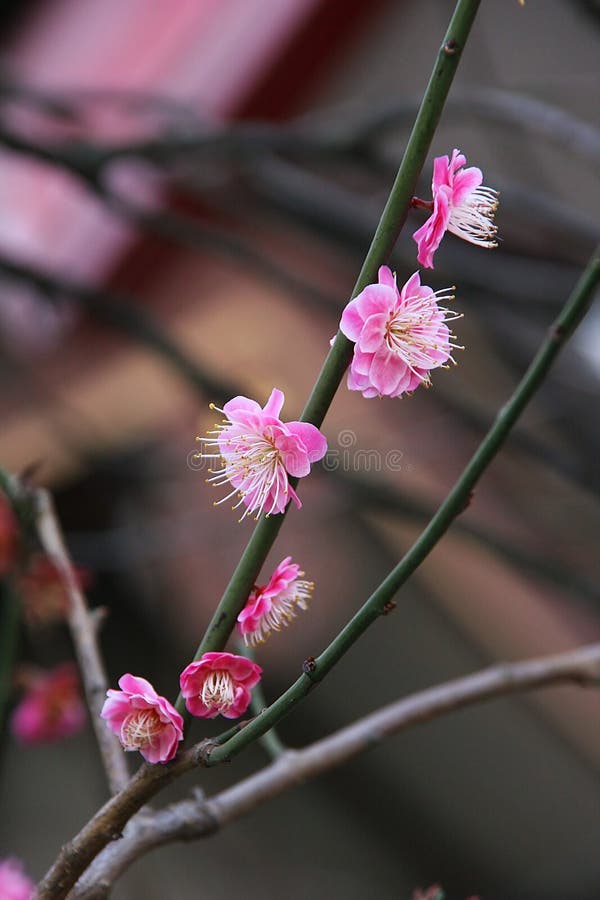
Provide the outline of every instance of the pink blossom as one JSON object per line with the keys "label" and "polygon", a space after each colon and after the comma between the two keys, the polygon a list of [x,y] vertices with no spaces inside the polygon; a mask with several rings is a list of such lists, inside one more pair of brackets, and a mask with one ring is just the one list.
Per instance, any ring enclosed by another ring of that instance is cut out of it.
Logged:
{"label": "pink blossom", "polygon": [[74,735],[84,727],[86,719],[86,712],[81,697],[77,669],[73,663],[68,662],[55,667],[52,671],[36,673],[28,677],[26,693],[14,711],[11,720],[11,731],[22,744],[34,744],[58,740]]}
{"label": "pink blossom", "polygon": [[279,418],[284,401],[284,394],[275,388],[263,409],[253,400],[239,396],[226,403],[222,410],[211,404],[212,408],[224,414],[224,421],[216,425],[209,438],[198,438],[211,449],[217,449],[219,453],[201,452],[198,457],[221,459],[223,466],[207,480],[217,487],[229,483],[234,489],[217,503],[222,503],[237,494],[239,498],[233,509],[243,504],[246,508],[241,518],[255,512],[257,519],[264,510],[267,514],[282,513],[291,497],[299,508],[301,503],[289,481],[289,476],[302,477],[309,474],[311,465],[326,455],[327,440],[315,426],[297,421],[283,423]]}
{"label": "pink blossom", "polygon": [[447,230],[470,243],[486,248],[496,248],[497,229],[493,222],[494,215],[498,205],[498,192],[482,185],[483,176],[481,170],[475,167],[464,168],[466,161],[465,156],[455,149],[450,160],[447,155],[435,158],[432,183],[433,201],[433,212],[424,224],[412,235],[418,246],[418,261],[424,267],[433,268],[433,256]]}
{"label": "pink blossom", "polygon": [[180,679],[181,690],[186,702],[187,708],[192,715],[203,718],[213,718],[220,714],[229,719],[237,718],[245,712],[251,702],[251,689],[259,682],[262,672],[261,667],[245,657],[226,652],[207,652],[197,661],[190,663],[181,674]]}
{"label": "pink blossom", "polygon": [[245,643],[253,645],[264,642],[272,631],[280,631],[283,626],[287,626],[296,615],[298,608],[306,610],[314,586],[312,582],[302,580],[303,573],[298,565],[291,562],[292,557],[288,556],[277,566],[266,586],[255,586],[237,619],[239,632],[243,635]]}
{"label": "pink blossom", "polygon": [[348,377],[348,389],[361,391],[364,397],[386,396],[397,397],[418,387],[422,383],[430,385],[429,371],[452,361],[451,350],[459,345],[452,343],[453,336],[446,323],[460,317],[437,304],[437,299],[450,300],[455,299],[448,289],[435,293],[431,288],[421,284],[418,272],[412,275],[399,293],[395,278],[387,265],[379,268],[379,283],[368,286],[353,300],[348,303],[342,315],[340,327],[345,336],[356,343]]}
{"label": "pink blossom", "polygon": [[148,681],[141,677],[125,674],[119,680],[120,691],[108,689],[107,698],[101,711],[101,715],[107,722],[108,726],[117,736],[126,751],[138,750],[148,763],[164,763],[172,759],[177,752],[178,744],[183,738],[183,719],[167,699],[159,695]]}
{"label": "pink blossom", "polygon": [[19,860],[9,858],[0,861],[0,900],[32,900],[34,893],[34,884],[24,873],[22,864]]}

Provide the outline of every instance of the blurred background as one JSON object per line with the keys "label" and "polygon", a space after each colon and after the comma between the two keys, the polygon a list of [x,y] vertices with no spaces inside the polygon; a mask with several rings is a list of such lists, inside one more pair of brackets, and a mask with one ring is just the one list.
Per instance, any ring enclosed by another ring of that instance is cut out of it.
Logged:
{"label": "blurred background", "polygon": [[[207,406],[240,392],[264,403],[274,385],[286,392],[285,418],[297,418],[335,332],[378,219],[454,3],[443,0],[180,0],[152,4],[142,0],[24,0],[2,5],[0,17],[0,465],[53,489],[74,558],[89,571],[91,604],[109,608],[101,637],[113,686],[124,670],[143,675],[170,698],[252,529],[215,500],[192,453],[213,418]],[[433,374],[434,388],[401,400],[368,401],[341,388],[324,426],[331,454],[302,485],[303,511],[292,510],[263,576],[290,553],[316,584],[311,610],[258,653],[270,699],[297,677],[304,657],[318,654],[406,549],[453,482],[519,378],[598,240],[600,140],[598,75],[600,4],[578,0],[492,0],[483,4],[431,153],[433,157],[459,147],[501,193],[499,249],[490,255],[448,236],[426,281],[436,288],[457,284],[459,366]],[[115,898],[266,897],[409,898],[414,887],[440,882],[451,900],[476,894],[487,900],[592,900],[600,896],[600,699],[594,692],[559,688],[462,712],[402,735],[342,769],[281,797],[211,840],[163,849],[134,866],[114,891]],[[395,698],[499,660],[555,652],[600,639],[598,584],[600,311],[595,308],[478,490],[471,507],[398,597],[397,611],[376,625],[280,730],[284,741],[300,746]],[[0,856],[17,855],[40,877],[58,850],[105,799],[105,786],[90,728],[62,743],[22,748],[5,740],[0,771]],[[51,666],[72,655],[65,626],[25,622],[19,658],[30,665]],[[257,747],[225,769],[197,774],[162,797],[172,800],[200,781],[209,794],[265,762]],[[393,259],[401,284],[415,269],[414,230],[424,219],[413,213]],[[431,170],[425,171],[420,196],[428,196]]]}

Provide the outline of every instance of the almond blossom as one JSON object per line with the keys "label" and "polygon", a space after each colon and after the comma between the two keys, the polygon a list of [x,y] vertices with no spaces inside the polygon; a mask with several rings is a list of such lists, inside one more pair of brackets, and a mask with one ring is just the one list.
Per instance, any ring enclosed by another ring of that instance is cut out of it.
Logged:
{"label": "almond blossom", "polygon": [[207,450],[196,455],[205,459],[221,459],[222,467],[211,474],[207,481],[215,486],[231,485],[232,489],[217,505],[237,495],[239,501],[232,507],[246,506],[240,521],[251,513],[256,513],[257,519],[264,510],[267,515],[283,512],[291,498],[300,509],[302,504],[289,481],[289,476],[300,477],[308,475],[312,464],[324,456],[327,449],[326,439],[316,427],[310,424],[296,421],[285,423],[279,418],[284,401],[284,393],[274,388],[264,408],[255,401],[242,396],[234,397],[220,409],[211,403],[211,408],[223,413],[224,419],[207,438],[197,438],[206,445]]}
{"label": "almond blossom", "polygon": [[125,751],[139,751],[148,763],[165,763],[172,759],[177,752],[178,744],[183,738],[183,719],[167,699],[159,695],[151,684],[142,677],[125,674],[119,680],[120,691],[111,689],[107,690],[107,697],[100,714],[107,722],[109,728],[118,736]]}
{"label": "almond blossom", "polygon": [[[450,159],[447,155],[435,158],[434,162],[432,186],[433,200],[433,212],[424,224],[412,235],[418,246],[418,261],[424,267],[433,269],[433,256],[447,230],[468,242],[489,249],[497,247],[497,229],[493,221],[498,204],[498,191],[482,185],[483,177],[481,170],[475,167],[464,168],[467,158],[455,148]],[[415,205],[430,208],[430,204],[416,201]]]}
{"label": "almond blossom", "polygon": [[202,718],[215,718],[218,714],[230,719],[237,718],[245,712],[251,702],[251,689],[261,680],[262,668],[244,656],[215,651],[206,653],[197,661],[190,663],[182,672],[180,678],[181,690],[188,710],[192,715]]}
{"label": "almond blossom", "polygon": [[254,587],[245,606],[238,616],[238,629],[246,644],[256,645],[265,641],[272,631],[280,631],[282,627],[287,626],[296,615],[298,608],[306,610],[314,587],[313,583],[302,579],[303,573],[298,565],[292,562],[292,556],[287,556],[275,569],[267,585]]}
{"label": "almond blossom", "polygon": [[341,317],[340,329],[348,339],[356,343],[348,377],[348,389],[361,391],[364,397],[388,396],[397,397],[416,388],[421,384],[430,385],[429,371],[453,360],[451,354],[453,348],[458,348],[446,323],[460,317],[448,309],[438,306],[438,300],[450,301],[454,299],[450,288],[435,292],[429,287],[421,284],[419,272],[414,273],[399,292],[397,287],[395,277],[386,265],[379,269],[378,284],[369,285],[353,300],[348,303]]}
{"label": "almond blossom", "polygon": [[48,671],[28,671],[23,679],[26,687],[25,694],[13,712],[11,720],[11,730],[18,741],[24,744],[38,744],[62,739],[74,735],[84,727],[86,720],[86,711],[82,700],[78,675],[76,666],[71,662],[65,662]]}
{"label": "almond blossom", "polygon": [[33,900],[35,884],[24,874],[22,863],[18,859],[8,858],[0,861],[0,896],[1,900]]}

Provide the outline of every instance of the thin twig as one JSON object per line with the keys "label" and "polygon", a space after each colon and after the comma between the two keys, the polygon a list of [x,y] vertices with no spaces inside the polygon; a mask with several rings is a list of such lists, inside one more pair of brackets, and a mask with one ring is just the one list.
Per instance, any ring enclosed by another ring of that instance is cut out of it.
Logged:
{"label": "thin twig", "polygon": [[211,835],[286,790],[315,777],[367,751],[394,734],[459,709],[489,700],[563,682],[573,682],[580,685],[596,685],[600,680],[600,643],[564,653],[514,663],[498,665],[417,693],[386,706],[301,750],[287,751],[269,766],[209,799],[200,796],[174,804],[133,825],[121,840],[107,847],[87,871],[70,896],[79,900],[99,900],[107,896],[111,885],[134,861],[153,849],[174,841],[189,841]]}
{"label": "thin twig", "polygon": [[181,377],[199,393],[224,399],[230,396],[231,386],[222,379],[218,380],[180,348],[176,342],[164,332],[153,316],[122,295],[102,289],[96,289],[57,275],[36,266],[25,265],[0,255],[0,274],[30,283],[44,296],[53,301],[66,297],[73,299],[81,309],[96,321],[115,331],[126,335],[165,359]]}
{"label": "thin twig", "polygon": [[97,619],[89,612],[85,598],[79,586],[61,531],[50,494],[41,488],[35,494],[38,534],[45,551],[56,567],[69,600],[68,623],[71,632],[93,725],[110,789],[113,794],[117,793],[129,782],[129,775],[123,751],[117,739],[108,729],[99,714],[106,696],[107,680],[97,641]]}

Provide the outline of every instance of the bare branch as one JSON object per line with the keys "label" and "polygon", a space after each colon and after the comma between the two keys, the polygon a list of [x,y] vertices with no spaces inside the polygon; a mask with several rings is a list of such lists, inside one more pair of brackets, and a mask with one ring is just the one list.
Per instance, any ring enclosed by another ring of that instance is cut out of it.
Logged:
{"label": "bare branch", "polygon": [[79,586],[61,531],[50,494],[44,490],[38,490],[35,495],[38,532],[43,548],[56,567],[69,600],[68,622],[73,640],[92,720],[111,793],[117,793],[129,782],[129,775],[124,755],[118,740],[106,727],[99,714],[106,696],[107,680],[97,641],[97,617],[89,612],[86,600]]}
{"label": "bare branch", "polygon": [[210,835],[288,789],[333,768],[370,749],[394,734],[459,709],[485,701],[563,682],[573,682],[582,686],[599,684],[600,676],[600,643],[568,652],[515,663],[501,664],[417,693],[384,707],[302,750],[285,752],[272,764],[208,800],[199,796],[172,805],[152,815],[131,823],[122,839],[106,848],[81,879],[70,896],[82,900],[99,900],[107,895],[111,886],[129,865],[151,850],[173,841],[189,841]]}

